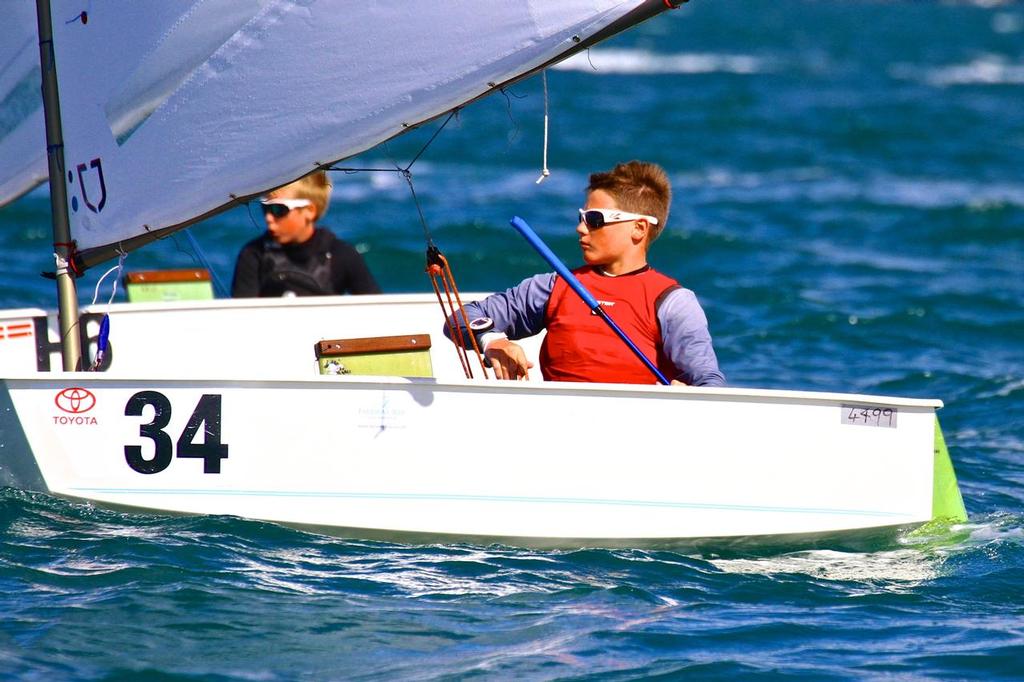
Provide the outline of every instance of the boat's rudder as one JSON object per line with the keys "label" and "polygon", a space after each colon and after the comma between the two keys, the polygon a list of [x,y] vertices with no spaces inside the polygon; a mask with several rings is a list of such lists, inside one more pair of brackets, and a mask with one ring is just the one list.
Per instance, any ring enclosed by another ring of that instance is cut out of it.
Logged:
{"label": "boat's rudder", "polygon": [[955,473],[938,419],[936,416],[934,434],[933,497],[932,506],[932,522],[941,521],[949,523],[967,522],[967,515]]}

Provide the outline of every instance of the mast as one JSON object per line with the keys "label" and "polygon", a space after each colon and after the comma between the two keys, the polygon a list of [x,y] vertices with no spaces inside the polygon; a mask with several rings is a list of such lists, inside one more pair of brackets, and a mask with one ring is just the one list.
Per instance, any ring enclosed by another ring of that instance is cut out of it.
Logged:
{"label": "mast", "polygon": [[80,340],[77,290],[73,272],[68,268],[72,253],[65,173],[64,151],[59,98],[53,42],[51,14],[48,0],[36,0],[43,102],[46,134],[52,223],[62,357],[64,371],[77,371],[82,369],[82,352]]}

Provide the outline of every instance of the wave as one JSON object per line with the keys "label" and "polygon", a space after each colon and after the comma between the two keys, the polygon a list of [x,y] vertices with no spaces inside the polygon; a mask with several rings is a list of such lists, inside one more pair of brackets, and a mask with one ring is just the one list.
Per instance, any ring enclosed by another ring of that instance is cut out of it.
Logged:
{"label": "wave", "polygon": [[573,56],[553,67],[557,70],[574,71],[602,74],[627,74],[636,75],[725,73],[747,75],[762,73],[770,70],[766,60],[754,56],[738,54],[706,53],[688,53],[665,55],[643,50],[611,49],[604,50],[593,49]]}
{"label": "wave", "polygon": [[1004,34],[1017,33],[1024,30],[1024,19],[1021,15],[1008,12],[1000,12],[995,15],[992,20],[992,28],[995,33]]}
{"label": "wave", "polygon": [[[1009,206],[1024,207],[1024,184],[1006,181],[996,182],[979,179],[893,175],[877,171],[865,177],[855,177],[817,166],[781,168],[763,172],[740,171],[720,166],[711,166],[698,172],[667,169],[676,187],[686,195],[689,204],[733,202],[742,204],[804,202],[831,204],[838,202],[865,202],[872,205],[919,209],[965,209],[984,212]],[[417,196],[426,204],[441,207],[457,218],[462,214],[479,216],[479,206],[491,206],[496,202],[540,202],[550,205],[570,199],[577,201],[588,177],[576,169],[552,167],[550,178],[540,186],[535,183],[539,169],[513,166],[482,169],[472,164],[456,163],[424,163],[415,179]],[[408,184],[396,173],[363,173],[335,178],[332,203],[345,204],[382,201],[412,202]]]}
{"label": "wave", "polygon": [[895,64],[888,71],[893,78],[920,82],[940,88],[965,85],[1024,85],[1024,64],[1011,62],[999,55],[985,55],[962,64],[956,64],[933,68],[923,68],[919,66],[906,64]]}
{"label": "wave", "polygon": [[714,566],[725,573],[772,575],[786,574],[795,575],[803,574],[821,580],[852,582],[878,582],[880,590],[898,589],[939,577],[942,573],[942,562],[931,556],[914,549],[902,549],[892,551],[873,553],[855,553],[824,550],[818,550],[775,557],[744,559],[710,560]]}
{"label": "wave", "polygon": [[[165,517],[107,511],[42,495],[4,489],[0,490],[0,599],[6,635],[15,645],[0,664],[3,679],[245,679],[336,678],[339,671],[359,670],[359,679],[446,677],[668,677],[685,670],[708,678],[707,657],[726,656],[722,678],[733,679],[738,671],[778,672],[792,665],[792,647],[812,652],[811,673],[860,679],[870,667],[959,678],[1013,677],[1019,665],[1017,626],[1024,526],[1019,512],[981,514],[967,524],[906,535],[898,547],[878,552],[812,551],[769,556],[695,557],[667,551],[617,550],[534,551],[498,546],[416,545],[350,541],[229,517]],[[919,662],[922,637],[935,639],[927,665]]]}
{"label": "wave", "polygon": [[862,179],[835,174],[825,168],[790,168],[763,173],[737,172],[719,167],[696,173],[680,174],[675,179],[677,184],[688,187],[689,198],[711,202],[724,200],[745,203],[807,201],[815,203],[831,203],[847,201],[865,201],[871,204],[922,209],[967,208],[974,210],[985,210],[1007,205],[1024,206],[1024,185],[1017,183],[943,178],[903,177],[880,173]]}

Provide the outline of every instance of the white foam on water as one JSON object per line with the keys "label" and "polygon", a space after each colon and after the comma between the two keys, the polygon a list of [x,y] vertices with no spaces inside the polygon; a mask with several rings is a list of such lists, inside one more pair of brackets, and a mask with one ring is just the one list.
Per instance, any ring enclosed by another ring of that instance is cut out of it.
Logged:
{"label": "white foam on water", "polygon": [[866,197],[876,203],[907,206],[919,208],[944,208],[962,206],[980,209],[1006,204],[1024,206],[1024,185],[948,179],[880,177],[875,179],[867,186]]}
{"label": "white foam on water", "polygon": [[784,574],[803,574],[813,578],[836,581],[869,582],[881,581],[890,585],[902,583],[917,583],[938,577],[941,563],[934,557],[912,549],[902,549],[887,552],[857,553],[823,550],[755,559],[711,560],[716,567],[726,573],[771,575]]}
{"label": "white foam on water", "polygon": [[965,207],[975,210],[984,210],[1005,205],[1024,206],[1024,184],[1003,182],[997,183],[956,178],[895,176],[881,172],[865,178],[855,178],[836,174],[827,169],[814,167],[781,169],[765,172],[737,172],[727,168],[713,167],[699,173],[690,173],[673,176],[676,186],[687,187],[691,201],[710,202],[728,201],[741,203],[807,201],[825,204],[846,201],[863,201],[882,206],[898,206],[922,209],[935,209]]}
{"label": "white foam on water", "polygon": [[889,67],[889,74],[894,78],[922,82],[935,87],[946,87],[966,85],[1024,85],[1024,64],[1011,62],[1002,56],[989,54],[978,57],[966,63],[949,65],[935,68],[928,68],[907,64],[897,64]]}
{"label": "white foam on water", "polygon": [[[771,575],[784,574],[803,574],[813,578],[847,582],[865,582],[868,591],[902,591],[920,583],[941,577],[959,569],[949,560],[980,551],[986,554],[998,553],[1001,546],[1024,546],[1024,527],[1019,514],[996,513],[972,522],[954,526],[947,530],[940,530],[938,536],[910,535],[900,539],[901,548],[888,551],[864,553],[818,550],[754,559],[720,559],[711,561],[718,569],[726,573]],[[943,536],[951,532],[957,535],[955,539]]]}
{"label": "white foam on water", "polygon": [[[948,260],[918,256],[906,256],[884,250],[888,246],[883,243],[876,248],[856,249],[847,244],[837,244],[833,239],[816,239],[806,243],[801,249],[814,255],[817,260],[833,265],[861,265],[880,271],[942,274],[949,271],[952,265]],[[855,316],[850,316],[849,323],[856,324],[860,320]],[[817,292],[807,292],[807,295],[813,298]],[[830,296],[819,302],[832,301]]]}
{"label": "white foam on water", "polygon": [[[999,380],[999,386],[993,390],[982,392],[978,394],[978,398],[984,398],[1007,397],[1018,391],[1024,391],[1024,378],[1020,378],[1011,376],[1007,376]],[[1024,451],[1024,447],[1020,447],[1021,451]]]}
{"label": "white foam on water", "polygon": [[978,7],[987,8],[991,8],[1007,6],[1012,4],[1017,0],[963,0],[964,4],[972,5]]}
{"label": "white foam on water", "polygon": [[1001,12],[992,17],[992,28],[995,33],[1004,34],[1018,33],[1024,30],[1024,15],[1006,12],[1006,13]]}
{"label": "white foam on water", "polygon": [[[556,592],[572,584],[575,579],[568,571],[552,570],[547,566],[556,560],[538,553],[524,554],[514,551],[510,554],[466,547],[460,549],[457,554],[435,554],[431,552],[382,551],[374,554],[369,562],[366,554],[348,559],[335,559],[336,565],[342,565],[349,577],[392,586],[411,597],[434,595],[462,596],[467,595],[502,597],[523,593]],[[501,560],[513,555],[523,561],[527,556],[547,578],[543,585],[532,581],[533,571],[510,571],[501,566]],[[481,575],[453,575],[452,563],[479,564]],[[611,588],[616,584],[609,581],[596,581],[595,585],[604,582],[600,587]]]}
{"label": "white foam on water", "polygon": [[769,70],[764,60],[749,55],[710,53],[658,54],[643,50],[611,49],[604,50],[594,49],[575,55],[553,67],[558,70],[587,72],[598,74],[631,74],[636,75],[729,73],[745,75],[760,73]]}

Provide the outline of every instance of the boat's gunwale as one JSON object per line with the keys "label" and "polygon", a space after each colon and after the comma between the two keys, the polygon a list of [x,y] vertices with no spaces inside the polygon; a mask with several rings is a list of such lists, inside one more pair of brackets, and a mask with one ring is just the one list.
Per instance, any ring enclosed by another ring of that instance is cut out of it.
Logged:
{"label": "boat's gunwale", "polygon": [[32,383],[68,383],[69,378],[75,383],[122,384],[144,383],[148,384],[243,387],[247,386],[287,388],[324,387],[343,385],[355,388],[376,388],[387,386],[399,390],[406,388],[427,388],[436,392],[465,391],[486,393],[601,396],[624,398],[737,401],[817,405],[832,405],[839,403],[846,405],[899,407],[936,410],[945,406],[942,400],[845,393],[736,387],[711,387],[584,383],[531,381],[521,382],[503,382],[481,379],[444,380],[410,377],[333,375],[290,379],[249,377],[245,379],[222,377],[205,377],[201,379],[159,378],[140,376],[123,376],[113,372],[99,373],[74,373],[53,372],[31,374],[25,373],[1,377],[12,389],[25,388]]}
{"label": "boat's gunwale", "polygon": [[[432,293],[411,292],[395,294],[341,295],[282,298],[221,298],[198,300],[100,303],[82,306],[82,312],[121,314],[193,310],[285,308],[350,307],[401,305],[429,302],[436,304],[436,295]],[[39,308],[0,309],[0,319],[23,317],[34,317],[43,315],[56,316],[56,310]],[[488,296],[489,292],[470,292],[460,294],[464,302],[479,300]]]}

